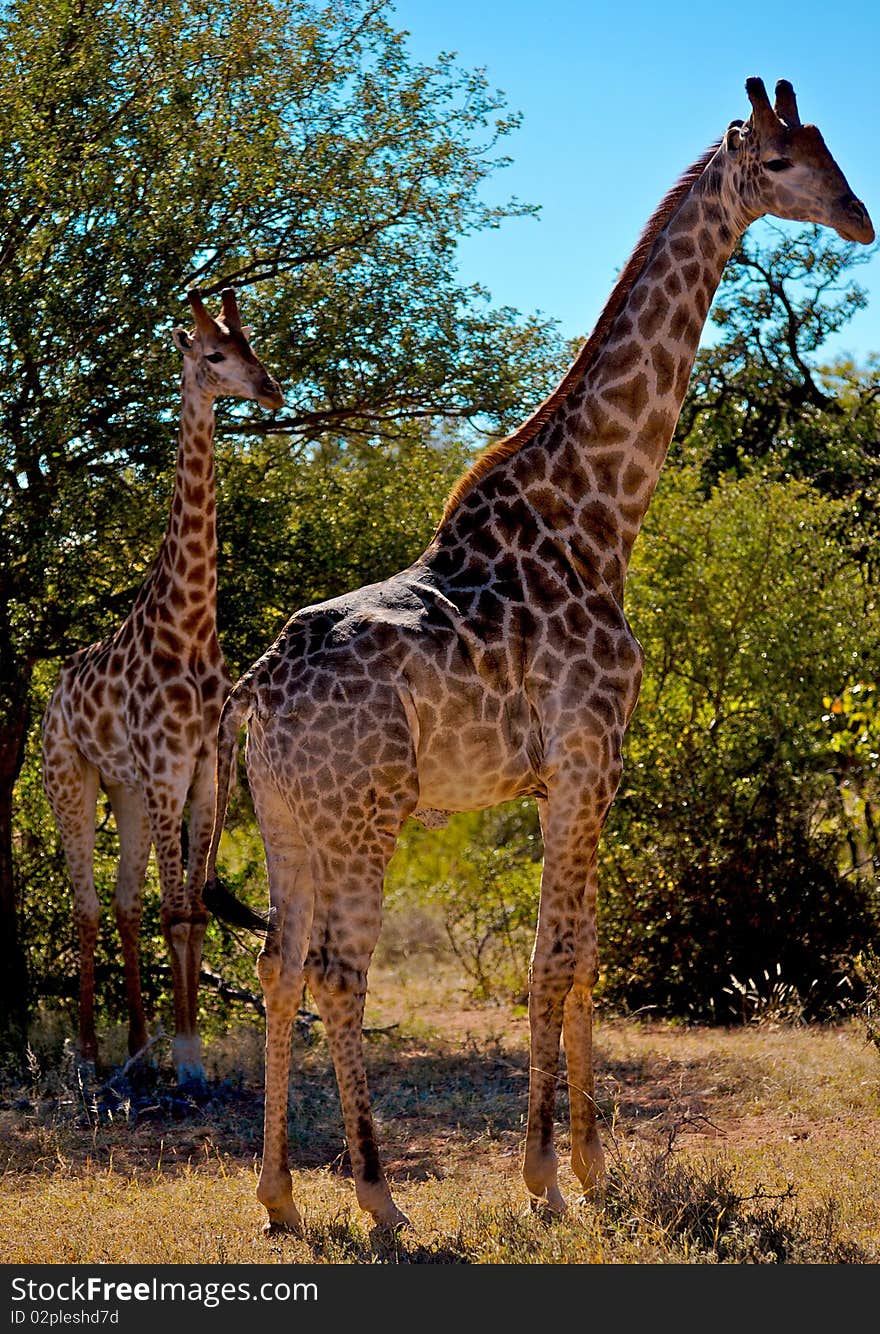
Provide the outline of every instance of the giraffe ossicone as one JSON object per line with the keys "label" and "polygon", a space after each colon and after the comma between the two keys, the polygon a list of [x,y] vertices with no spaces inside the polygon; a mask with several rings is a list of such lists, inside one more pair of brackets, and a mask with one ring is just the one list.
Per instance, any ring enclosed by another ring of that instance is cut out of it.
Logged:
{"label": "giraffe ossicone", "polygon": [[[196,327],[174,329],[172,337],[183,357],[178,454],[170,515],[161,548],[128,616],[113,634],[71,656],[63,665],[42,722],[42,774],[71,875],[80,957],[79,1057],[90,1065],[98,1058],[94,1014],[94,955],[100,916],[93,869],[98,788],[104,787],[114,813],[121,848],[113,901],[121,940],[129,1019],[129,1052],[139,1052],[148,1041],[138,960],[142,891],[151,844],[155,848],[161,887],[161,918],[171,960],[174,998],[173,1058],[179,1083],[198,1084],[205,1080],[197,1024],[197,994],[207,913],[202,898],[205,862],[215,810],[216,725],[231,682],[217,639],[214,439],[214,400],[225,396],[256,401],[271,411],[284,404],[280,388],[253,352],[241,324],[235,292],[229,287],[221,293],[221,311],[211,318],[197,289],[187,293]],[[188,808],[188,846],[184,876],[181,825]]]}
{"label": "giraffe ossicone", "polygon": [[380,583],[299,611],[232,691],[221,718],[218,754],[218,809],[208,866],[208,898],[225,811],[224,796],[239,725],[248,720],[247,770],[266,853],[272,911],[258,968],[267,1004],[264,1159],[257,1193],[273,1226],[299,1226],[288,1161],[287,1110],[291,1026],[305,980],[322,1015],[335,1065],[358,1201],[380,1225],[402,1222],[380,1163],[363,1062],[361,1028],[369,962],[379,933],[384,871],[405,818],[421,810],[466,811],[528,794],[538,799],[545,850],[537,931],[530,967],[530,1086],[523,1173],[531,1200],[555,1212],[563,1209],[553,1140],[560,1037],[564,1040],[570,1101],[572,1168],[587,1196],[600,1190],[604,1174],[592,1069],[592,993],[597,978],[596,853],[600,833],[620,779],[622,742],[639,692],[642,652],[623,611],[623,592],[630,556],[669,446],[714,292],[740,235],[761,214],[829,225],[848,241],[871,242],[872,223],[813,125],[801,125],[791,84],[779,82],[774,109],[760,80],[748,80],[751,110],[688,170],[655,211],[585,345],[555,391],[511,437],[488,450],[454,489],[432,542],[409,568]]}

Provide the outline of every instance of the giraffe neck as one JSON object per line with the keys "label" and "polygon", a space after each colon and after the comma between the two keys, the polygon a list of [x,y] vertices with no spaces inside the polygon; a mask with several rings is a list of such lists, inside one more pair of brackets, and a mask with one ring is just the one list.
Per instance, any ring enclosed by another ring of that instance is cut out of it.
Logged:
{"label": "giraffe neck", "polygon": [[[651,239],[643,261],[616,309],[613,295],[606,310],[614,311],[579,372],[579,359],[542,412],[498,449],[494,467],[477,466],[473,485],[464,484],[457,499],[455,493],[436,536],[440,546],[467,543],[469,531],[493,526],[503,531],[502,545],[540,544],[548,539],[594,582],[597,576],[620,599],[634,543],[653,494],[675,428],[708,312],[727,260],[751,219],[744,212],[734,181],[717,164],[716,154]],[[525,499],[525,528],[535,531],[520,538],[517,521],[506,527],[505,510]],[[478,548],[492,540],[470,532]]]}
{"label": "giraffe neck", "polygon": [[572,515],[578,537],[594,546],[597,538],[606,549],[604,575],[611,587],[622,589],[631,554],[663,466],[689,382],[704,325],[725,266],[748,223],[734,206],[725,206],[718,173],[707,169],[655,240],[645,265],[612,323],[602,347],[560,413],[565,438],[548,449],[551,477],[569,474],[568,489],[580,484]]}
{"label": "giraffe neck", "polygon": [[174,489],[168,525],[158,563],[167,592],[163,614],[179,624],[198,623],[200,635],[205,633],[204,612],[216,620],[217,556],[215,479],[213,443],[215,424],[213,398],[199,387],[194,366],[185,360],[182,379],[179,439]]}

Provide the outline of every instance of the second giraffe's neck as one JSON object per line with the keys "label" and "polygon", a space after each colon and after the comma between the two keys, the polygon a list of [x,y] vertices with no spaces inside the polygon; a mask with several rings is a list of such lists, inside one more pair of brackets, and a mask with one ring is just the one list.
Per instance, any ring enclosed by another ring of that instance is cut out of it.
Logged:
{"label": "second giraffe's neck", "polygon": [[195,607],[208,605],[212,612],[216,609],[216,561],[217,557],[214,440],[215,419],[213,399],[198,386],[193,366],[185,360],[181,388],[179,441],[174,489],[169,519],[159,563],[171,585],[169,612],[180,612],[181,618],[191,615]]}
{"label": "second giraffe's neck", "polygon": [[735,186],[716,157],[707,156],[689,174],[692,184],[679,187],[659,209],[613,293],[595,331],[555,394],[511,439],[489,451],[451,499],[437,535],[440,545],[467,543],[469,512],[485,524],[485,502],[502,511],[518,494],[551,542],[621,598],[632,550],[659,477],[685,395],[704,324],[725,265],[750,219],[744,215]]}

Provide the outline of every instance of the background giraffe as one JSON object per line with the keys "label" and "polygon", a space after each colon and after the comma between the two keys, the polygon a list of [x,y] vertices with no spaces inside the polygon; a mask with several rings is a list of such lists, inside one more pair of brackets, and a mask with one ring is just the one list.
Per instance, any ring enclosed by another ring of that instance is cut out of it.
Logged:
{"label": "background giraffe", "polygon": [[599,835],[619,782],[623,737],[639,692],[642,654],[621,607],[629,558],[669,446],[706,316],[724,266],[746,226],[764,213],[829,225],[848,241],[871,242],[873,225],[813,126],[801,126],[791,84],[779,82],[774,110],[759,79],[747,80],[751,118],[733,123],[662,201],[624,269],[591,336],[555,392],[514,435],[489,450],[455,488],[433,541],[411,567],[383,582],[299,612],[234,689],[220,721],[218,809],[208,870],[210,888],[237,728],[249,715],[248,774],[266,850],[271,906],[267,938],[258,966],[267,1006],[264,1156],[258,1193],[272,1225],[299,1227],[287,1158],[287,1084],[291,1027],[304,977],[321,1011],[335,1063],[358,1200],[380,1225],[402,1223],[380,1165],[363,1064],[361,1030],[367,968],[379,932],[383,875],[404,818],[423,809],[474,810],[525,794],[537,797],[545,847],[538,926],[530,971],[531,1074],[523,1176],[533,1202],[562,1210],[552,1132],[560,1036],[564,1037],[569,1087],[573,1170],[588,1194],[601,1184],[604,1168],[592,1094],[592,992],[597,977],[596,856]]}
{"label": "background giraffe", "polygon": [[[196,322],[193,332],[175,328],[172,338],[183,355],[179,444],[171,512],[161,549],[128,617],[113,635],[72,655],[64,664],[43,719],[43,781],[59,829],[72,881],[80,954],[80,1056],[93,1063],[97,1054],[94,1019],[94,953],[100,911],[92,874],[98,785],[105,787],[114,812],[121,846],[114,903],[122,944],[129,1017],[129,1051],[138,1051],[147,1040],[138,959],[142,892],[150,845],[155,845],[162,893],[162,923],[171,958],[175,1013],[174,1062],[179,1082],[204,1079],[196,1010],[202,946],[207,919],[201,889],[214,808],[214,778],[217,721],[231,681],[221,656],[216,627],[216,539],[214,459],[214,399],[223,396],[255,400],[270,410],[282,406],[281,389],[253,353],[241,324],[233,290],[225,289],[218,318],[210,318],[197,291],[187,293]],[[187,870],[182,875],[182,818],[189,803]]]}

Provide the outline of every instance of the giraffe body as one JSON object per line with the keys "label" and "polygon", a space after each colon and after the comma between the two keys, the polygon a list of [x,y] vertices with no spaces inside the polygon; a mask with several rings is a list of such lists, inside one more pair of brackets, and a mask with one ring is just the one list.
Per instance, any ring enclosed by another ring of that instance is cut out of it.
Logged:
{"label": "giraffe body", "polygon": [[[213,443],[215,398],[224,395],[255,399],[269,407],[281,406],[281,391],[250,350],[231,290],[224,292],[222,318],[210,319],[196,293],[189,294],[197,320],[195,332],[175,331],[175,341],[184,355],[178,459],[169,523],[160,552],[125,621],[110,637],[76,653],[64,663],[43,719],[43,781],[59,829],[73,884],[75,921],[80,944],[80,1055],[90,1063],[98,1056],[94,1022],[94,953],[99,913],[92,868],[98,788],[107,790],[121,844],[114,905],[121,938],[129,1013],[129,1050],[140,1051],[147,1039],[139,970],[141,899],[150,846],[155,846],[162,893],[162,921],[171,956],[175,1009],[174,1062],[180,1083],[204,1079],[196,1011],[202,941],[208,916],[200,894],[215,805],[216,728],[231,681],[218,642],[216,623],[216,541]],[[182,870],[181,828],[188,807],[187,873]]]}
{"label": "giraffe body", "polygon": [[368,964],[380,930],[383,873],[407,815],[480,808],[523,794],[537,797],[545,849],[538,925],[530,969],[530,1091],[523,1174],[532,1201],[555,1212],[566,1207],[558,1185],[553,1123],[560,1038],[564,1041],[570,1097],[572,1168],[588,1196],[601,1186],[604,1166],[593,1101],[592,992],[597,977],[596,868],[598,838],[618,784],[625,730],[638,696],[643,656],[622,609],[629,557],[665,458],[715,287],[740,234],[762,212],[825,223],[852,240],[871,241],[872,225],[813,127],[801,127],[790,85],[780,82],[774,111],[759,80],[748,80],[751,121],[732,123],[723,139],[686,174],[657,210],[583,350],[553,395],[516,434],[487,452],[454,490],[433,541],[414,564],[391,579],[297,613],[232,691],[221,720],[218,759],[218,811],[207,871],[210,885],[222,821],[224,786],[239,724],[248,719],[247,768],[267,857],[271,908],[266,942],[258,966],[267,1004],[264,1158],[258,1193],[272,1226],[299,1226],[287,1158],[287,1084],[291,1024],[305,979],[324,1019],[337,1074],[358,1200],[380,1225],[402,1222],[382,1172],[370,1110],[360,1037]]}

